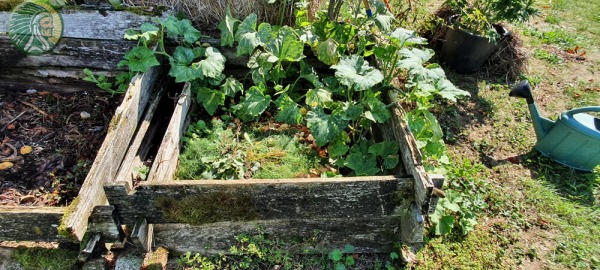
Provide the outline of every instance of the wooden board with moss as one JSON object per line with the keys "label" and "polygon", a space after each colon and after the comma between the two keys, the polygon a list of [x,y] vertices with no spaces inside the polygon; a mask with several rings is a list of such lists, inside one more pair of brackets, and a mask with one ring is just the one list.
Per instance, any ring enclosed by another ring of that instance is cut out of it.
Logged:
{"label": "wooden board with moss", "polygon": [[250,232],[262,226],[275,236],[284,238],[307,237],[315,231],[320,231],[324,242],[335,244],[352,244],[361,252],[390,252],[393,241],[402,240],[404,244],[419,245],[423,236],[423,215],[429,211],[433,180],[440,177],[427,175],[422,168],[419,154],[412,137],[399,111],[393,112],[392,116],[397,118],[391,128],[381,129],[391,138],[399,142],[405,165],[398,167],[395,176],[346,177],[334,178],[251,179],[241,180],[175,180],[180,146],[184,132],[188,124],[188,115],[192,97],[184,93],[180,98],[161,146],[150,173],[149,181],[139,183],[134,190],[128,182],[112,182],[104,186],[109,203],[117,208],[117,215],[124,224],[131,226],[139,219],[144,219],[150,224],[154,224],[154,240],[156,244],[182,251],[199,251],[211,253],[225,252],[237,234]]}
{"label": "wooden board with moss", "polygon": [[129,146],[131,139],[141,120],[160,68],[152,68],[148,73],[136,75],[133,79],[122,103],[116,110],[104,141],[98,152],[93,164],[83,183],[78,195],[68,207],[0,207],[0,232],[0,240],[15,241],[80,241],[85,234],[88,224],[88,219],[95,206],[108,204],[101,185],[107,182],[113,181]]}

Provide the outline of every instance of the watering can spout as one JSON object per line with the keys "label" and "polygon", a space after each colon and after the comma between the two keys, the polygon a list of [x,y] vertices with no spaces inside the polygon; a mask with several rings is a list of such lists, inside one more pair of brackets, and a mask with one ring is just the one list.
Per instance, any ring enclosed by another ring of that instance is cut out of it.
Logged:
{"label": "watering can spout", "polygon": [[537,139],[540,140],[545,136],[547,132],[552,126],[554,122],[546,118],[540,116],[531,91],[531,86],[527,80],[523,80],[513,87],[508,95],[512,97],[524,98],[528,105]]}

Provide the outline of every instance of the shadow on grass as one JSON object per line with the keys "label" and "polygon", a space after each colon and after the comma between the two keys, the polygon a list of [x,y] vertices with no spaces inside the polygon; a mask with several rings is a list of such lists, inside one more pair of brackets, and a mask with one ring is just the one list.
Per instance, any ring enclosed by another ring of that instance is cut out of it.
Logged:
{"label": "shadow on grass", "polygon": [[523,156],[523,165],[527,168],[531,170],[531,177],[546,182],[555,186],[558,194],[567,199],[578,203],[585,206],[600,206],[600,201],[598,201],[598,192],[600,189],[600,171],[588,172],[581,172],[556,163],[550,159],[541,155],[538,151],[533,150]]}

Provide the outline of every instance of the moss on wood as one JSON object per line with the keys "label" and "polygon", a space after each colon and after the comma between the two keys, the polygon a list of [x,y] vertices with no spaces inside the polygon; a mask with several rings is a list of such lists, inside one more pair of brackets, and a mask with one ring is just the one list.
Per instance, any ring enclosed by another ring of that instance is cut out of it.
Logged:
{"label": "moss on wood", "polygon": [[1,0],[0,3],[0,11],[6,11],[8,12],[12,11],[15,7],[24,2],[24,0]]}
{"label": "moss on wood", "polygon": [[60,225],[57,229],[59,235],[65,237],[66,239],[73,240],[77,240],[77,238],[72,229],[68,228],[68,225],[66,224],[68,217],[69,217],[76,211],[78,206],[80,202],[80,198],[78,195],[66,209],[61,220],[61,224]]}
{"label": "moss on wood", "polygon": [[257,211],[253,197],[249,195],[243,195],[224,192],[216,192],[214,193],[189,196],[182,199],[177,199],[169,197],[159,197],[156,203],[158,208],[162,211],[166,218],[177,223],[185,223],[193,225],[198,225],[216,222],[229,221],[245,221],[256,220],[260,218],[259,212]]}

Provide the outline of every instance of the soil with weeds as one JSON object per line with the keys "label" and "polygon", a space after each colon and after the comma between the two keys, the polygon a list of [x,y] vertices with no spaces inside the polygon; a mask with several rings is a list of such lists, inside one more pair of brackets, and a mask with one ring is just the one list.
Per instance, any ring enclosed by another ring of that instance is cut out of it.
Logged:
{"label": "soil with weeds", "polygon": [[96,156],[96,153],[103,141],[111,119],[121,97],[88,91],[68,94],[30,90],[26,92],[0,91],[0,158],[5,167],[0,172],[0,206],[66,206],[77,194]]}

